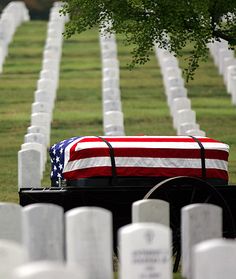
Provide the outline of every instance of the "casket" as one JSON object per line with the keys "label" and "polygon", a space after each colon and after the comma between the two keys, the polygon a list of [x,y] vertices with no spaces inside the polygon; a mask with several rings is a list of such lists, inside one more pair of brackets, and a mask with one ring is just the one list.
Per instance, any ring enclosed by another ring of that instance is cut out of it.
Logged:
{"label": "casket", "polygon": [[52,166],[51,175],[52,186],[61,186],[62,182],[72,186],[94,185],[94,183],[99,183],[111,185],[134,182],[135,184],[140,182],[149,180],[156,181],[172,177],[184,175],[201,178],[210,181],[214,181],[214,184],[225,185],[228,183],[228,165],[229,145],[216,140],[206,137],[178,136],[174,137],[158,136],[123,136],[119,137],[103,136],[83,136],[67,139],[53,145],[50,149],[50,153]]}

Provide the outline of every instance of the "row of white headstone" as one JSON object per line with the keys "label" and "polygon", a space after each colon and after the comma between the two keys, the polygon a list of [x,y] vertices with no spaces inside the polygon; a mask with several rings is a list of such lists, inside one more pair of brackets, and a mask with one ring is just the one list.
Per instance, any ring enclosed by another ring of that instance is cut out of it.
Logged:
{"label": "row of white headstone", "polygon": [[173,126],[177,131],[177,135],[207,136],[206,135],[205,131],[201,130],[199,125],[196,121],[196,112],[191,109],[191,102],[187,95],[187,90],[184,85],[184,80],[182,76],[182,72],[179,66],[178,59],[171,53],[167,50],[159,48],[156,44],[155,49],[156,56],[159,63],[163,80],[167,101],[173,121]]}
{"label": "row of white headstone", "polygon": [[29,14],[28,10],[23,1],[11,1],[3,10],[0,19],[0,73],[1,73],[3,69],[3,65],[8,54],[8,47],[13,37],[16,30],[22,23],[30,20]]}
{"label": "row of white headstone", "polygon": [[215,41],[211,43],[208,44],[209,49],[212,56],[215,64],[218,68],[219,72],[219,74],[223,76],[225,87],[226,85],[227,91],[231,96],[231,100],[233,105],[236,105],[236,56],[235,58],[234,50],[230,49],[229,50],[229,45],[227,41],[226,41],[222,39],[219,41]]}
{"label": "row of white headstone", "polygon": [[59,75],[63,36],[62,34],[67,17],[59,15],[59,11],[61,8],[61,3],[56,1],[50,11],[50,14],[47,31],[47,39],[44,48],[42,64],[42,68],[40,72],[40,76],[37,82],[37,89],[34,93],[34,103],[32,103],[31,124],[27,129],[27,133],[24,137],[24,142],[21,146],[21,149],[18,153],[18,189],[32,187],[36,188],[41,187],[41,181],[47,159],[47,148],[50,144],[50,135],[53,110],[56,97],[56,93],[58,86]]}
{"label": "row of white headstone", "polygon": [[125,134],[124,129],[124,120],[122,110],[120,91],[120,80],[119,61],[117,57],[117,46],[115,34],[107,35],[104,30],[101,30],[100,35],[101,61],[102,59],[102,92],[103,114],[103,123],[104,135],[111,136],[122,136]]}
{"label": "row of white headstone", "polygon": [[[113,279],[112,258],[112,213],[106,209],[95,207],[80,207],[72,209],[64,214],[63,210],[60,206],[51,204],[34,204],[23,207],[16,204],[0,203],[0,274],[4,275],[4,279],[32,279],[42,278],[46,279],[59,278],[66,278],[64,274],[72,274],[70,278],[91,279]],[[141,200],[132,204],[132,223],[119,229],[118,234],[119,268],[119,278],[124,279],[128,277],[132,279],[141,278],[172,279],[171,230],[169,226],[169,203],[159,200]],[[235,257],[236,253],[236,241],[222,239],[222,209],[216,205],[206,204],[193,204],[182,207],[181,216],[182,276],[188,279],[233,279],[236,275]]]}
{"label": "row of white headstone", "polygon": [[[181,210],[181,249],[182,253],[181,270],[182,276],[188,279],[192,279],[235,278],[236,274],[236,267],[233,260],[228,260],[231,256],[233,257],[236,253],[236,240],[227,240],[222,238],[223,225],[222,209],[218,206],[211,204],[191,204],[183,207]],[[132,222],[139,222],[158,223],[169,227],[169,205],[167,202],[159,200],[144,200],[133,203],[132,210]],[[154,277],[157,278],[172,278],[171,277],[164,277]],[[144,277],[148,279],[152,277]],[[179,234],[177,231],[175,235]]]}
{"label": "row of white headstone", "polygon": [[[33,262],[44,261],[51,262],[66,263],[67,267],[77,267],[78,271],[77,278],[86,279],[84,278],[113,279],[112,256],[112,216],[111,212],[105,209],[96,207],[81,207],[70,210],[64,214],[63,210],[60,206],[51,204],[36,204],[25,206],[23,209],[20,205],[2,203],[0,206],[0,274],[4,274],[6,279],[11,278],[10,273],[14,271],[14,268],[21,265],[26,262]],[[171,278],[171,231],[167,226],[151,223],[143,224],[138,224],[128,225],[124,227],[119,231],[120,271],[121,278],[126,278],[127,274],[132,278],[139,278],[142,273],[152,274],[159,273],[161,278]],[[148,263],[154,270],[146,269]],[[36,278],[34,277],[17,277],[16,274],[14,278]],[[12,242],[9,246],[4,240]],[[13,246],[13,242],[18,243],[17,247]],[[23,259],[17,255],[23,255]],[[59,278],[65,278],[58,274]],[[16,252],[18,246],[19,252]],[[23,270],[18,272],[22,274]]]}

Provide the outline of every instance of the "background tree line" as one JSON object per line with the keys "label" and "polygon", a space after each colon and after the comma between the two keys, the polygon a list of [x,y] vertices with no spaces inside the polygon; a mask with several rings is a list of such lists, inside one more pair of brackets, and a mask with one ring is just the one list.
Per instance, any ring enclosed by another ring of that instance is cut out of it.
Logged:
{"label": "background tree line", "polygon": [[[52,5],[56,0],[24,0],[25,3],[30,13],[31,19],[48,19],[49,11]],[[0,3],[0,13],[2,10],[8,3],[12,1],[13,0],[1,0]]]}

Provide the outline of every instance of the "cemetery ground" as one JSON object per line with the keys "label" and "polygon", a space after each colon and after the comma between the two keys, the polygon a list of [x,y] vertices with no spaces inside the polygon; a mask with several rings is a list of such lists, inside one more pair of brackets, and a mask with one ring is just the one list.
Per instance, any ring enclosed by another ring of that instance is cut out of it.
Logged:
{"label": "cemetery ground", "polygon": [[[23,24],[18,30],[10,47],[9,54],[4,65],[3,72],[0,77],[0,112],[1,116],[0,157],[0,201],[18,202],[17,183],[17,153],[23,140],[30,122],[31,105],[34,99],[34,93],[41,66],[43,49],[46,36],[46,22],[34,21]],[[102,124],[101,79],[101,65],[99,39],[97,30],[91,30],[64,42],[61,65],[60,82],[53,118],[51,138],[51,144],[73,136],[86,135],[103,135]],[[165,97],[161,74],[154,53],[150,56],[150,63],[131,71],[125,66],[131,61],[126,47],[121,44],[121,39],[118,35],[119,46],[121,99],[125,122],[125,131],[127,135],[175,135]],[[187,85],[188,95],[192,102],[192,108],[196,111],[197,121],[209,137],[217,139],[230,145],[229,171],[230,177],[229,184],[236,184],[236,133],[235,129],[236,109],[232,104],[223,84],[223,78],[219,75],[210,58],[206,63],[202,63],[196,74],[195,79]],[[48,160],[44,177],[42,182],[42,186],[50,186],[50,164]],[[190,48],[186,48],[185,55],[189,54]]]}

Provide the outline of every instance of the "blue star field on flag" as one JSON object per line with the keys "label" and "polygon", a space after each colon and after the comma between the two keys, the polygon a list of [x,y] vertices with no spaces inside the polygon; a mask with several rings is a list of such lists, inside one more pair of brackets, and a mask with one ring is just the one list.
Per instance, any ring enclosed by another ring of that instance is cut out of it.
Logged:
{"label": "blue star field on flag", "polygon": [[64,151],[65,149],[70,143],[79,138],[80,137],[73,137],[68,139],[67,139],[55,144],[50,147],[49,152],[51,160],[51,175],[52,186],[60,186],[62,180],[63,181],[64,179],[63,175],[64,161]]}

